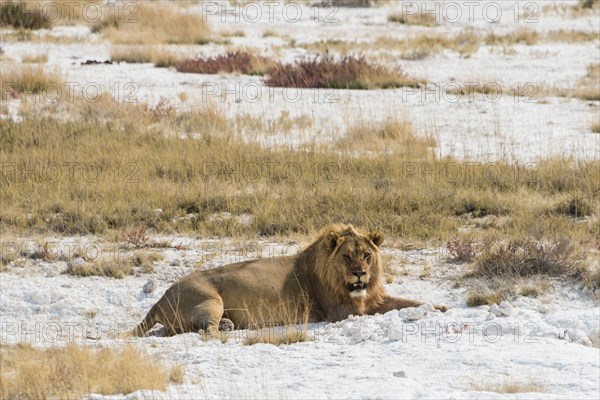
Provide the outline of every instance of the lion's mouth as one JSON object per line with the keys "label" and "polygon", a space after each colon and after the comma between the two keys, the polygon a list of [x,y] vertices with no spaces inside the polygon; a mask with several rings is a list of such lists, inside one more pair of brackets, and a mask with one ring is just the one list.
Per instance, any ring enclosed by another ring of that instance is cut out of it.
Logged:
{"label": "lion's mouth", "polygon": [[355,283],[349,283],[347,284],[347,288],[352,295],[353,292],[357,292],[364,291],[367,289],[367,283],[363,282],[357,282]]}

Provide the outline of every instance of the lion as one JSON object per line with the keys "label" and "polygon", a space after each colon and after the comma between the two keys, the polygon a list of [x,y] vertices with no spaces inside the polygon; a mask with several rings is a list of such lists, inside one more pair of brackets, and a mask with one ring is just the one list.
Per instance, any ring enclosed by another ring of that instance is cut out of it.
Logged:
{"label": "lion", "polygon": [[[381,232],[375,231],[365,234],[360,232],[351,225],[331,225],[324,228],[316,240],[297,255],[244,261],[209,270],[193,272],[173,284],[150,310],[143,321],[134,329],[133,334],[141,337],[158,322],[165,327],[167,336],[187,332],[216,332],[220,330],[243,329],[252,328],[253,321],[267,322],[271,325],[328,321],[333,322],[345,319],[350,315],[371,315],[397,309],[420,306],[422,302],[393,297],[386,294],[382,282],[383,272],[380,251],[384,238]],[[436,305],[437,310],[445,311],[446,307]]]}

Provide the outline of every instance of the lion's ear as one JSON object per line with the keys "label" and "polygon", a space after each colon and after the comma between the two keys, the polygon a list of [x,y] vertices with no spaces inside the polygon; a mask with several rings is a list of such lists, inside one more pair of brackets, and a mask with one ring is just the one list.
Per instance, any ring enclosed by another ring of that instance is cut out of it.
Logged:
{"label": "lion's ear", "polygon": [[382,232],[378,231],[372,231],[368,234],[368,238],[372,241],[375,246],[380,247],[381,247],[382,244],[384,240],[384,235]]}
{"label": "lion's ear", "polygon": [[333,231],[329,231],[331,232],[326,233],[323,238],[323,243],[325,247],[331,251],[333,251],[336,247],[338,243],[339,237],[339,233]]}

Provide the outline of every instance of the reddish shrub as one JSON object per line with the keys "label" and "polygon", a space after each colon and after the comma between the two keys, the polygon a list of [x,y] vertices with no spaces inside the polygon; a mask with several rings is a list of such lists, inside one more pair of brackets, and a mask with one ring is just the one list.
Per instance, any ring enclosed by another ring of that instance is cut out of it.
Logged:
{"label": "reddish shrub", "polygon": [[394,88],[404,86],[419,87],[422,81],[407,78],[400,70],[393,70],[382,66],[369,63],[364,57],[347,56],[338,61],[331,56],[327,55],[295,62],[295,64],[278,64],[269,71],[269,76],[264,83],[268,86],[279,87],[312,88],[364,89],[383,88]]}
{"label": "reddish shrub", "polygon": [[269,68],[273,63],[265,57],[253,55],[246,52],[227,52],[226,54],[205,58],[188,59],[181,62],[176,65],[176,70],[180,72],[189,73],[213,74],[224,73],[236,73],[252,75],[262,75],[266,74]]}

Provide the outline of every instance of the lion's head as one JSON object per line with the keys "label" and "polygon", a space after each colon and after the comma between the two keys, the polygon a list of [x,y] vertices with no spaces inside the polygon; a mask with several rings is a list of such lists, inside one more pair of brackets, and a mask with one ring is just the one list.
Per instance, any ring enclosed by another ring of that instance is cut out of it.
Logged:
{"label": "lion's head", "polygon": [[376,300],[383,292],[381,278],[383,273],[380,255],[380,248],[384,238],[381,232],[375,231],[365,234],[358,231],[351,225],[334,225],[324,229],[320,238],[320,262],[317,268],[322,282],[326,284],[329,288],[343,300],[350,301],[360,301],[367,302],[371,299]]}

